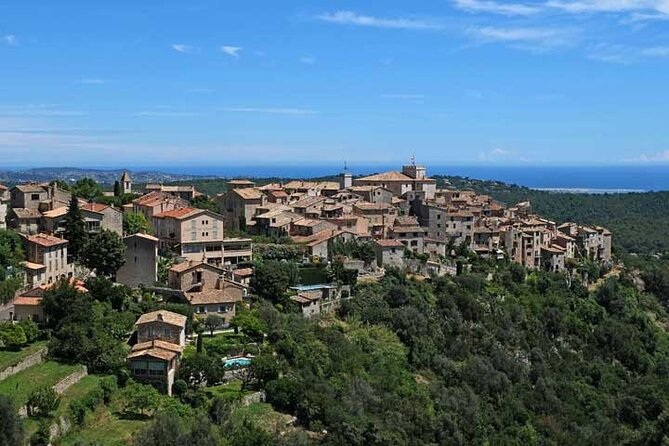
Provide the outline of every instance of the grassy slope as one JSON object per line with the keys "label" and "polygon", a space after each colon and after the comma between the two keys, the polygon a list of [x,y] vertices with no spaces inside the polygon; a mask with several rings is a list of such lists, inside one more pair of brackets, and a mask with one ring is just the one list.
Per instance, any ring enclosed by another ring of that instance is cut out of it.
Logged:
{"label": "grassy slope", "polygon": [[17,351],[4,350],[0,350],[0,371],[17,364],[23,360],[24,358],[37,351],[46,345],[46,341],[38,341]]}
{"label": "grassy slope", "polygon": [[17,404],[21,405],[25,404],[31,391],[41,386],[52,386],[70,374],[80,369],[81,365],[73,365],[63,364],[51,361],[47,361],[43,363],[29,368],[0,382],[0,394],[8,395],[14,399]]}

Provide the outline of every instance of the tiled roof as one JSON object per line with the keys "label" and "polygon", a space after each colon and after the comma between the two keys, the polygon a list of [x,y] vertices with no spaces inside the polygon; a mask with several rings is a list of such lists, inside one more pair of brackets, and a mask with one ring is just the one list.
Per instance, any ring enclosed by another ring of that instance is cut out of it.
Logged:
{"label": "tiled roof", "polygon": [[390,172],[387,172],[373,175],[357,179],[356,181],[396,181],[409,182],[414,180],[412,178],[400,172],[394,171]]}
{"label": "tiled roof", "polygon": [[15,186],[18,190],[24,193],[41,193],[46,192],[44,186],[37,184],[21,184]]}
{"label": "tiled roof", "polygon": [[127,238],[137,237],[144,238],[144,239],[156,242],[159,242],[159,239],[149,234],[141,233],[137,233],[135,234],[129,235],[124,238],[128,239]]}
{"label": "tiled roof", "polygon": [[290,204],[291,207],[296,208],[304,208],[319,204],[325,201],[325,198],[321,197],[306,197],[304,198],[299,200],[295,202]]}
{"label": "tiled roof", "polygon": [[228,184],[235,185],[252,185],[256,184],[252,181],[245,179],[235,179],[228,181]]}
{"label": "tiled roof", "polygon": [[383,203],[358,202],[353,205],[353,206],[361,210],[386,210],[394,208],[390,205]]}
{"label": "tiled roof", "polygon": [[104,204],[91,202],[83,205],[81,207],[82,210],[85,210],[93,212],[100,213],[104,211],[106,209],[110,207],[110,206]]}
{"label": "tiled roof", "polygon": [[378,246],[386,248],[399,247],[404,247],[404,244],[397,240],[383,239],[381,240],[377,240],[376,243]]}
{"label": "tiled roof", "polygon": [[26,241],[27,240],[31,243],[37,244],[44,247],[50,247],[68,243],[67,240],[49,235],[47,234],[41,233],[36,235],[26,236]]}
{"label": "tiled roof", "polygon": [[27,269],[33,270],[37,270],[44,269],[47,267],[45,265],[31,262],[26,261],[21,264]]}
{"label": "tiled roof", "polygon": [[41,212],[36,209],[22,208],[13,208],[12,211],[16,216],[17,218],[22,219],[41,218],[42,216]]}
{"label": "tiled roof", "polygon": [[42,215],[47,218],[55,218],[63,216],[67,214],[68,208],[67,206],[63,206],[52,210],[44,212]]}
{"label": "tiled roof", "polygon": [[244,188],[240,189],[235,189],[231,190],[242,198],[246,200],[250,200],[261,199],[263,195],[261,191],[257,189],[253,188]]}
{"label": "tiled roof", "polygon": [[135,325],[139,325],[154,322],[160,321],[168,324],[177,326],[181,327],[185,327],[187,319],[187,317],[183,315],[165,310],[158,310],[153,312],[147,313],[139,317]]}
{"label": "tiled roof", "polygon": [[234,286],[230,283],[221,290],[217,289],[204,291],[200,292],[186,293],[188,299],[191,305],[212,305],[226,303],[232,303],[241,302],[243,299],[243,289],[238,286]]}
{"label": "tiled roof", "polygon": [[159,218],[167,218],[182,219],[194,215],[197,213],[205,212],[202,210],[189,207],[182,208],[170,210],[154,215],[154,217]]}
{"label": "tiled roof", "polygon": [[178,273],[182,273],[190,270],[196,268],[200,267],[212,269],[218,271],[221,275],[224,271],[222,269],[208,263],[201,261],[187,261],[179,263],[172,266],[169,270]]}
{"label": "tiled roof", "polygon": [[132,359],[147,356],[159,359],[166,361],[170,361],[180,354],[176,352],[155,346],[147,349],[134,351],[128,355],[128,359]]}
{"label": "tiled roof", "polygon": [[169,351],[180,353],[183,351],[183,347],[177,344],[161,340],[153,340],[149,341],[135,344],[132,348],[133,352],[150,349],[151,348],[158,348],[163,349]]}
{"label": "tiled roof", "polygon": [[41,304],[42,298],[38,297],[18,297],[13,301],[14,306],[40,306]]}
{"label": "tiled roof", "polygon": [[233,271],[234,276],[243,277],[248,277],[253,275],[253,268],[240,268]]}

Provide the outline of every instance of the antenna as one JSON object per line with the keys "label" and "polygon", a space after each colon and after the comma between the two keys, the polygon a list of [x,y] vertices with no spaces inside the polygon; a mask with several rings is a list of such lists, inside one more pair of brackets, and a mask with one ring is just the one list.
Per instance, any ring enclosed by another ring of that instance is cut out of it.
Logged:
{"label": "antenna", "polygon": [[347,162],[348,161],[344,160],[344,170],[346,173],[347,169]]}
{"label": "antenna", "polygon": [[416,163],[416,158],[414,153],[411,157],[411,161],[412,165],[414,165],[415,167]]}

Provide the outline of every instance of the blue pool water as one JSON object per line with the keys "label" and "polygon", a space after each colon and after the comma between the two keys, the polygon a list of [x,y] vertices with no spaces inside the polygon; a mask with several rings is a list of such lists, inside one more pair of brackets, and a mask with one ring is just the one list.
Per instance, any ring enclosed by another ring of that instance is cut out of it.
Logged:
{"label": "blue pool water", "polygon": [[233,358],[225,361],[224,363],[224,367],[226,368],[239,367],[243,367],[248,366],[251,364],[252,360],[249,358],[245,358],[241,357],[243,358]]}

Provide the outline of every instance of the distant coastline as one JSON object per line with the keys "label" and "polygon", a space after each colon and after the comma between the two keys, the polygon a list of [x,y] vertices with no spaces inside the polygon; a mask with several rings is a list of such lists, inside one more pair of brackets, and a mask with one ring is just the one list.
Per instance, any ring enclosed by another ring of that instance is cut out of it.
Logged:
{"label": "distant coastline", "polygon": [[[481,180],[498,181],[539,190],[568,193],[588,193],[592,194],[661,191],[669,191],[669,165],[647,166],[636,165],[622,166],[500,166],[489,165],[469,166],[453,166],[425,163],[429,175],[457,176]],[[343,165],[326,164],[321,165],[309,164],[288,165],[276,164],[274,165],[236,165],[218,166],[158,165],[92,166],[83,170],[106,172],[114,172],[126,168],[135,173],[143,172],[143,177],[153,180],[160,180],[161,175],[165,182],[207,177],[280,178],[303,179],[328,176],[336,176],[343,169]],[[348,163],[349,171],[356,176],[397,169],[397,165],[375,164],[362,164]],[[4,170],[31,170],[26,166],[16,167],[8,165]],[[45,170],[57,171],[64,168],[37,168],[43,176]]]}

